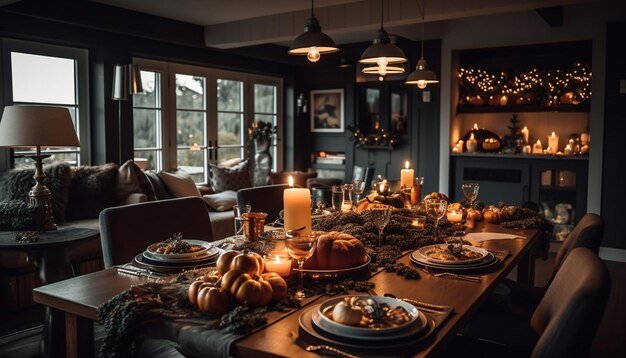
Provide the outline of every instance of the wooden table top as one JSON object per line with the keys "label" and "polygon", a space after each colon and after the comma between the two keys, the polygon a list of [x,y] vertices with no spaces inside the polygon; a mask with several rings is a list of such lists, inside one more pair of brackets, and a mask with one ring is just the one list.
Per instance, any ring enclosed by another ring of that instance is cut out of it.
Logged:
{"label": "wooden table top", "polygon": [[[408,280],[394,273],[382,272],[372,277],[371,281],[375,283],[375,290],[378,294],[391,293],[400,298],[408,298],[433,304],[453,306],[454,313],[434,334],[433,338],[413,352],[403,352],[420,358],[436,352],[442,342],[451,337],[462,328],[482,302],[486,299],[487,293],[501,281],[530,249],[540,236],[540,232],[535,230],[505,229],[497,225],[480,223],[473,232],[502,232],[526,237],[528,239],[497,240],[484,241],[481,247],[497,250],[509,250],[511,254],[498,269],[482,274],[482,282],[476,283],[443,277],[437,278],[420,270],[421,280]],[[38,303],[96,321],[96,309],[104,302],[130,286],[143,283],[150,279],[119,273],[114,268],[101,271],[40,287],[34,289],[34,300]],[[279,321],[255,333],[236,341],[233,345],[232,352],[235,356],[265,355],[315,357],[317,353],[309,353],[289,339],[290,332],[298,332],[299,310]],[[406,255],[398,261],[410,265],[410,258]]]}

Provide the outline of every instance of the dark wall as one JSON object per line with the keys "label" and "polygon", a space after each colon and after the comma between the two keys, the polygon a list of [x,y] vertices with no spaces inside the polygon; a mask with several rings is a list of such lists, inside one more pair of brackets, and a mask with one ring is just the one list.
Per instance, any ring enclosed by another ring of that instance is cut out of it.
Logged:
{"label": "dark wall", "polygon": [[[311,153],[316,151],[345,152],[347,156],[345,178],[351,178],[353,165],[376,167],[376,173],[392,180],[399,180],[400,172],[405,160],[409,160],[417,175],[426,176],[425,192],[435,191],[438,187],[439,155],[440,94],[438,85],[429,85],[426,90],[430,92],[431,101],[425,104],[422,100],[422,91],[415,86],[407,86],[408,93],[409,115],[407,133],[401,137],[401,143],[391,151],[379,149],[368,149],[358,148],[350,140],[352,132],[347,130],[343,133],[311,133],[309,129],[309,113],[298,116],[295,127],[296,151],[295,169],[305,170],[311,166]],[[308,101],[311,90],[344,88],[345,126],[358,123],[358,89],[360,85],[355,82],[357,70],[355,64],[370,42],[342,46],[340,53],[323,56],[318,63],[304,63],[298,72],[295,94],[303,93]],[[441,41],[426,41],[425,46],[425,53],[429,66],[435,73],[440,74],[441,48]],[[410,61],[406,75],[414,69],[419,56],[419,43],[403,39],[400,46],[405,52]],[[353,66],[346,68],[337,67],[342,57]],[[403,84],[403,80],[393,82]]]}
{"label": "dark wall", "polygon": [[[92,163],[97,164],[118,160],[118,102],[110,99],[112,82],[112,70],[115,63],[130,63],[133,57],[139,57],[227,69],[281,77],[285,79],[285,93],[292,92],[294,66],[283,63],[207,48],[203,44],[203,27],[86,1],[50,1],[25,0],[0,8],[0,37],[12,38],[87,49],[89,53],[90,114]],[[123,158],[131,158],[133,154],[132,137],[132,122],[127,120],[122,123]],[[131,101],[121,101],[123,118],[132,118]],[[292,112],[285,110],[285,122],[293,121]],[[4,154],[0,159],[0,167],[7,167]],[[288,101],[291,97],[286,97],[285,108],[294,105]],[[285,50],[285,58],[289,60]],[[4,106],[10,103],[0,103]]]}
{"label": "dark wall", "polygon": [[624,220],[621,208],[626,201],[626,192],[623,186],[624,178],[623,157],[623,152],[615,145],[622,142],[626,131],[626,94],[619,94],[620,80],[626,80],[626,57],[624,57],[624,39],[626,35],[626,21],[618,23],[609,23],[607,27],[607,34],[605,106],[603,163],[602,190],[602,216],[606,223],[604,238],[602,246],[626,249],[626,231],[623,226]]}

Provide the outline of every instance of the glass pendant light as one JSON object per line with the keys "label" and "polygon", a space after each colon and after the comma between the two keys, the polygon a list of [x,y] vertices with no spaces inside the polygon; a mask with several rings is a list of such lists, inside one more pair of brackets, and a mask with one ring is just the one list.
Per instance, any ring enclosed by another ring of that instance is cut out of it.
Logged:
{"label": "glass pendant light", "polygon": [[377,33],[377,35],[373,42],[363,53],[359,61],[360,63],[371,66],[366,67],[361,71],[366,74],[379,74],[379,79],[388,74],[392,74],[405,73],[404,66],[390,66],[403,63],[407,61],[405,54],[399,47],[392,43],[388,34],[383,25],[383,20],[384,0],[381,0],[381,26]]}
{"label": "glass pendant light", "polygon": [[427,63],[424,57],[424,9],[420,7],[418,1],[418,9],[422,16],[422,24],[421,45],[421,56],[419,61],[417,62],[416,69],[410,74],[404,84],[416,84],[419,89],[425,89],[429,83],[439,83],[436,74],[432,71],[427,69]]}
{"label": "glass pendant light", "polygon": [[311,15],[307,21],[304,28],[304,32],[295,39],[291,45],[288,53],[292,55],[306,55],[308,60],[311,62],[317,62],[323,54],[333,53],[339,51],[339,49],[331,38],[322,32],[319,22],[315,17],[313,11],[313,0],[311,2]]}

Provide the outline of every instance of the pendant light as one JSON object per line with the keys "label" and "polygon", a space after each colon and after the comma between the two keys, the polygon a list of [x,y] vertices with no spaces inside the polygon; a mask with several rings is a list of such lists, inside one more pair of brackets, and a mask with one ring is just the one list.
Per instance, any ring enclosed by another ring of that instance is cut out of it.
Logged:
{"label": "pendant light", "polygon": [[364,51],[359,61],[360,63],[371,66],[366,67],[361,71],[366,74],[378,74],[381,81],[384,75],[391,74],[405,73],[404,66],[389,66],[403,63],[407,61],[405,54],[399,47],[391,43],[389,35],[383,26],[384,12],[384,0],[381,0],[381,26],[377,33],[377,35],[370,46]]}
{"label": "pendant light", "polygon": [[308,60],[311,62],[317,62],[323,54],[333,53],[339,51],[339,49],[331,38],[322,32],[319,22],[315,17],[313,11],[313,0],[311,2],[311,15],[307,21],[304,28],[304,32],[295,39],[291,45],[288,53],[292,55],[306,55]]}
{"label": "pendant light", "polygon": [[427,63],[424,57],[424,7],[420,8],[418,0],[417,5],[422,17],[422,21],[421,28],[422,26],[421,43],[421,56],[419,61],[417,62],[416,69],[410,74],[404,84],[416,84],[418,88],[423,89],[430,83],[439,83],[436,74],[432,71],[427,69]]}

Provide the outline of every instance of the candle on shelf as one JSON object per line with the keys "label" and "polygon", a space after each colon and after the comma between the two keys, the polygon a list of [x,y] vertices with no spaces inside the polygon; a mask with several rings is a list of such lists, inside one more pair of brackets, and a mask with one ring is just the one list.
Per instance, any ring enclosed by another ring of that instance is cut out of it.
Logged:
{"label": "candle on shelf", "polygon": [[292,261],[290,256],[285,252],[273,252],[265,255],[265,271],[270,272],[274,272],[281,276],[281,277],[286,278],[291,275]]}
{"label": "candle on shelf", "polygon": [[456,145],[455,147],[456,147],[458,152],[461,153],[463,152],[463,148],[464,142],[463,140],[459,140]]}
{"label": "candle on shelf", "polygon": [[413,184],[414,171],[413,169],[409,169],[409,161],[405,161],[405,169],[401,169],[401,187],[404,189],[408,189],[412,188]]}
{"label": "candle on shelf", "polygon": [[581,145],[588,145],[590,140],[590,136],[589,133],[581,133],[580,137]]}
{"label": "candle on shelf", "polygon": [[531,146],[529,145],[525,145],[523,148],[523,154],[531,154]]}
{"label": "candle on shelf", "polygon": [[500,98],[499,102],[501,106],[506,106],[508,103],[508,97],[506,95],[502,95]]}
{"label": "candle on shelf", "polygon": [[311,231],[311,197],[309,189],[303,188],[293,188],[294,182],[293,177],[289,175],[289,182],[290,188],[284,190],[283,196],[284,214],[284,231],[302,229],[298,232],[302,236],[308,236]]}
{"label": "candle on shelf", "polygon": [[459,151],[458,152],[458,148],[456,145],[454,148],[453,146],[452,152],[454,153],[458,153]]}
{"label": "candle on shelf", "polygon": [[468,152],[472,153],[476,151],[477,147],[477,142],[475,138],[474,137],[474,133],[471,133],[470,137],[467,141],[466,143],[467,151]]}
{"label": "candle on shelf", "polygon": [[523,135],[524,143],[529,143],[529,131],[527,127],[525,125],[521,131],[522,135]]}
{"label": "candle on shelf", "polygon": [[568,156],[572,154],[572,148],[570,144],[567,144],[564,149],[564,155]]}
{"label": "candle on shelf", "polygon": [[533,145],[532,152],[532,154],[543,154],[543,148],[540,140],[536,140],[538,141]]}
{"label": "candle on shelf", "polygon": [[458,210],[450,210],[448,211],[447,212],[447,218],[449,222],[454,223],[458,223],[462,221],[462,211]]}
{"label": "candle on shelf", "polygon": [[559,136],[556,135],[554,131],[553,131],[551,135],[548,138],[548,146],[550,149],[549,153],[552,154],[556,154],[557,151],[558,153],[559,143]]}
{"label": "candle on shelf", "polygon": [[474,123],[473,128],[474,130],[478,130],[479,128],[477,124],[478,123]]}
{"label": "candle on shelf", "polygon": [[412,220],[411,225],[417,229],[418,230],[422,230],[425,228],[426,218],[425,216],[418,216],[413,219]]}

